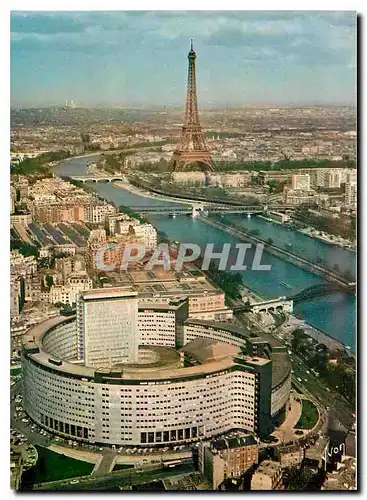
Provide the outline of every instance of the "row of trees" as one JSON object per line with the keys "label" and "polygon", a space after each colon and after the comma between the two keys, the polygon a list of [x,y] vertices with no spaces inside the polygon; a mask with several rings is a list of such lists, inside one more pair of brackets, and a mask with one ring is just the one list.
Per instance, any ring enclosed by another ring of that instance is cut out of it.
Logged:
{"label": "row of trees", "polygon": [[26,257],[33,256],[37,257],[38,253],[38,248],[34,245],[26,243],[20,240],[15,240],[11,239],[11,251],[14,250],[19,250],[20,253]]}
{"label": "row of trees", "polygon": [[270,179],[267,183],[267,184],[269,187],[269,193],[272,194],[276,194],[283,193],[284,188],[287,184],[287,181],[281,182],[275,181],[277,180]]}
{"label": "row of trees", "polygon": [[286,170],[308,168],[356,168],[356,162],[351,160],[344,161],[320,160],[309,159],[305,158],[306,159],[294,160],[282,160],[277,162],[265,161],[246,162],[232,161],[234,162],[226,161],[220,161],[216,162],[217,169],[222,171],[239,170],[258,171],[281,170]]}
{"label": "row of trees", "polygon": [[209,267],[208,273],[213,281],[224,291],[225,295],[229,297],[234,300],[238,300],[241,299],[241,288],[243,284],[242,279],[240,273],[232,273],[225,271],[219,270],[217,264],[211,263]]}
{"label": "row of trees", "polygon": [[356,379],[355,362],[354,358],[345,353],[339,352],[337,363],[330,363],[329,361],[331,354],[329,350],[325,344],[318,344],[312,341],[310,337],[306,335],[302,329],[296,329],[292,335],[292,349],[306,359],[308,365],[316,370],[325,381],[347,399],[351,405],[355,405],[355,395]]}
{"label": "row of trees", "polygon": [[356,221],[354,217],[341,217],[335,218],[312,214],[309,212],[308,207],[301,206],[296,209],[295,216],[297,218],[308,225],[314,227],[316,230],[354,240],[356,237]]}
{"label": "row of trees", "polygon": [[129,207],[124,205],[120,205],[119,207],[119,211],[127,215],[132,218],[134,218],[138,220],[142,223],[148,223],[148,220],[144,217],[142,216],[138,213],[134,211]]}

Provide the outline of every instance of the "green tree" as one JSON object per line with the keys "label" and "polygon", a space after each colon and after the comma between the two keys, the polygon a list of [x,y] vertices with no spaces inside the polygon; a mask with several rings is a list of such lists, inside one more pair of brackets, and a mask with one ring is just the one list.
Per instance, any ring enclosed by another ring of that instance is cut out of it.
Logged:
{"label": "green tree", "polygon": [[209,267],[209,274],[212,279],[225,293],[229,297],[235,300],[241,299],[241,288],[243,284],[241,274],[239,273],[231,273],[224,271],[218,270],[218,266],[212,262]]}
{"label": "green tree", "polygon": [[269,192],[273,194],[282,193],[284,189],[284,187],[287,183],[287,181],[281,182],[275,181],[277,180],[270,179],[267,183],[267,185],[270,187]]}
{"label": "green tree", "polygon": [[52,285],[53,287],[54,282],[53,281],[53,277],[49,275],[46,275],[45,282],[46,280],[46,285],[49,289]]}
{"label": "green tree", "polygon": [[303,330],[299,328],[292,332],[292,342],[291,340],[292,349],[297,352],[303,352],[307,350],[308,342],[309,337],[305,334],[304,330]]}
{"label": "green tree", "polygon": [[148,223],[148,220],[144,217],[139,214],[128,207],[124,205],[120,205],[119,207],[119,211],[127,215],[132,218],[134,218],[138,220],[142,223]]}
{"label": "green tree", "polygon": [[313,477],[314,473],[309,469],[302,467],[297,466],[295,467],[287,467],[283,472],[283,482],[285,486],[287,491],[302,491],[306,490]]}
{"label": "green tree", "polygon": [[20,253],[26,257],[30,256],[34,255],[33,256],[37,257],[38,253],[38,248],[34,245],[29,244],[18,240],[11,240],[11,250],[19,250]]}

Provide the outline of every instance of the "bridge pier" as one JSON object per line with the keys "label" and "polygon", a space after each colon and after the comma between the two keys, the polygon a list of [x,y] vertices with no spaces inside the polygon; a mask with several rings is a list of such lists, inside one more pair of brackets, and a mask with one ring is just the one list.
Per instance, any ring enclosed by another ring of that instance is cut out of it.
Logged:
{"label": "bridge pier", "polygon": [[285,312],[291,314],[293,311],[293,300],[281,298],[268,301],[255,304],[252,307],[252,312],[256,314],[257,313],[278,313]]}

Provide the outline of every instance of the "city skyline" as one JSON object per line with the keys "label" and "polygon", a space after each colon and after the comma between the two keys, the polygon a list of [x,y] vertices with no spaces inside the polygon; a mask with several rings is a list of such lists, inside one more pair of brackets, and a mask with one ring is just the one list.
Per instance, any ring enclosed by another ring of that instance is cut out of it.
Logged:
{"label": "city skyline", "polygon": [[183,106],[185,97],[186,59],[191,36],[193,37],[198,58],[198,89],[199,107],[269,104],[354,104],[356,91],[356,12],[308,11],[186,11],[123,11],[117,12],[12,12],[11,17],[11,103],[16,106],[34,106],[63,105],[67,99],[82,105],[120,105]]}
{"label": "city skyline", "polygon": [[10,489],[14,491],[346,491],[359,490],[357,370],[357,288],[359,167],[356,95],[356,12],[347,11],[65,11],[12,12],[11,18],[10,180],[9,204],[10,274],[10,352],[5,353],[10,371]]}

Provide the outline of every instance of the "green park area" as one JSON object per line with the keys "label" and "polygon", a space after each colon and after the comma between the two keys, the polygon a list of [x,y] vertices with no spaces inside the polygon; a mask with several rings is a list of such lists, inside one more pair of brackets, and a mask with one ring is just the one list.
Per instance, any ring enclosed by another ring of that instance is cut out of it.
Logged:
{"label": "green park area", "polygon": [[53,452],[45,448],[36,445],[36,447],[38,454],[38,460],[36,466],[32,468],[23,475],[22,481],[24,489],[30,489],[32,485],[76,477],[90,475],[94,467],[94,464],[70,458],[64,455]]}
{"label": "green park area", "polygon": [[304,399],[302,402],[302,413],[294,429],[312,429],[317,423],[319,418],[319,414],[317,409],[313,402],[309,400]]}
{"label": "green park area", "polygon": [[70,152],[61,150],[57,151],[45,152],[34,158],[26,158],[22,161],[16,164],[11,164],[11,174],[18,174],[22,175],[33,174],[49,174],[48,169],[48,164],[52,162],[59,161],[66,158],[70,157]]}

